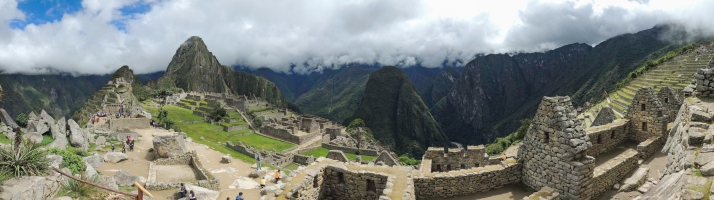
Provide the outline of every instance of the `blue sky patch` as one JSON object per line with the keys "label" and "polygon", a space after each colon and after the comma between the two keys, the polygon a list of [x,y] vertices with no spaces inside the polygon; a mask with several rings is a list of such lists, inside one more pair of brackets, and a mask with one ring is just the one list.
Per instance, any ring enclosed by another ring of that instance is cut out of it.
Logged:
{"label": "blue sky patch", "polygon": [[[25,20],[21,20],[17,19],[10,22],[9,27],[17,29],[24,29],[27,25],[32,24],[39,25],[61,20],[64,14],[73,14],[82,10],[81,0],[25,0],[23,1],[19,1],[17,8],[25,13]],[[124,22],[129,19],[133,19],[138,14],[143,14],[151,10],[151,4],[144,1],[145,0],[141,0],[134,4],[126,6],[119,9],[123,17],[122,19],[114,20],[110,23],[116,26],[118,30],[126,31],[126,26]]]}

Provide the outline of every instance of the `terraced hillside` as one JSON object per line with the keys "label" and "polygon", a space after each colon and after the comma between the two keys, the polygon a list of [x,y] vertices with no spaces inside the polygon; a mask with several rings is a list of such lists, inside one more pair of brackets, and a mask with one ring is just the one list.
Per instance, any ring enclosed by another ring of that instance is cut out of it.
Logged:
{"label": "terraced hillside", "polygon": [[699,68],[706,68],[714,56],[714,52],[710,50],[696,49],[687,52],[681,55],[676,56],[670,60],[658,65],[632,80],[629,83],[613,92],[609,93],[610,101],[604,100],[591,108],[579,116],[584,123],[585,127],[589,127],[596,115],[598,110],[604,106],[612,107],[618,117],[623,115],[626,109],[631,102],[633,97],[638,89],[643,86],[652,86],[657,92],[662,87],[669,86],[678,91],[689,85],[693,76]]}
{"label": "terraced hillside", "polygon": [[[133,98],[129,95],[127,95],[126,88],[122,87],[118,88],[111,84],[106,84],[98,91],[93,94],[89,99],[80,109],[76,111],[72,117],[76,121],[80,124],[85,124],[89,121],[89,116],[97,112],[102,110],[102,104],[116,104],[121,103],[120,98]],[[119,95],[120,92],[125,95]]]}

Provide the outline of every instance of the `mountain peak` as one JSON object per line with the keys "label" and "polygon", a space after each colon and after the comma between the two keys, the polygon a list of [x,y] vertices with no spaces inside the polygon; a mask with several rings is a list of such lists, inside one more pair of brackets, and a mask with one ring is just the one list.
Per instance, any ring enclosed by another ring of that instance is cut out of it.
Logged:
{"label": "mountain peak", "polygon": [[137,80],[135,75],[131,69],[126,65],[123,66],[113,73],[109,80],[112,81],[116,80],[118,78],[124,78],[124,82],[125,81],[129,83],[133,83],[134,80]]}

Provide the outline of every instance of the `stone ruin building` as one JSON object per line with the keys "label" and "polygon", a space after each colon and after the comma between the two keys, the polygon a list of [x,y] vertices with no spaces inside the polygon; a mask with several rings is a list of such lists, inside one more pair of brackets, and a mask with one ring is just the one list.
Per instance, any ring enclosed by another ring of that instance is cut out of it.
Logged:
{"label": "stone ruin building", "polygon": [[[611,116],[602,123],[587,129],[583,128],[569,97],[544,97],[520,147],[517,156],[503,160],[499,157],[490,157],[486,154],[483,146],[469,146],[462,148],[445,149],[440,147],[431,147],[425,152],[419,170],[397,166],[385,165],[374,167],[349,161],[336,150],[330,151],[329,162],[318,160],[302,169],[305,174],[297,176],[280,196],[290,199],[306,199],[329,198],[338,195],[344,199],[390,199],[395,197],[395,192],[402,199],[440,198],[472,194],[491,190],[513,184],[520,183],[538,191],[530,196],[539,196],[551,199],[594,199],[617,184],[630,172],[638,168],[640,161],[661,150],[667,137],[665,124],[672,118],[668,114],[676,107],[669,104],[682,103],[678,98],[673,97],[670,89],[664,89],[656,95],[651,87],[644,87],[639,89],[625,115],[621,120]],[[388,179],[378,179],[386,182],[371,182],[361,179],[351,183],[342,181],[348,172],[354,173],[359,170],[358,176],[369,174],[384,174],[383,171],[389,170],[400,180],[406,180],[406,187],[383,189],[379,186],[374,189],[365,190],[364,183],[369,189],[374,184],[395,184]],[[636,148],[628,148],[612,159],[596,162],[599,155],[623,144],[628,141],[638,143]],[[336,191],[335,187],[348,188],[349,195]],[[667,104],[663,104],[664,98],[668,98]]]}

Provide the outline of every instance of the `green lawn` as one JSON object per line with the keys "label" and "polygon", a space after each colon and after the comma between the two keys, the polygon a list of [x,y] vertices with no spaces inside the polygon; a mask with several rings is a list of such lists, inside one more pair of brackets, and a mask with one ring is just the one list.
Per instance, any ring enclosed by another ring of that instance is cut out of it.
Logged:
{"label": "green lawn", "polygon": [[[329,151],[330,150],[323,147],[320,147],[308,152],[303,153],[303,155],[310,156],[312,156],[316,158],[321,157],[326,157]],[[378,156],[373,156],[363,155],[361,156],[363,161],[371,161],[375,160]],[[353,162],[356,158],[356,154],[348,153],[344,153],[347,158]]]}
{"label": "green lawn", "polygon": [[54,141],[54,138],[52,136],[48,135],[42,135],[43,139],[41,143],[41,146],[45,146],[49,144]]}
{"label": "green lawn", "polygon": [[[225,146],[225,142],[229,141],[235,144],[240,141],[244,144],[260,149],[273,149],[279,152],[293,147],[295,145],[255,134],[251,134],[239,136],[236,136],[248,132],[252,130],[248,129],[232,132],[227,132],[223,131],[222,127],[218,125],[213,125],[206,122],[200,122],[202,123],[190,124],[181,124],[179,125],[182,132],[184,132],[196,142],[199,143],[204,144],[220,152],[230,154],[237,158],[250,163],[256,162],[250,157],[237,152]],[[175,122],[188,121],[199,121],[204,119],[199,116],[193,115],[191,110],[171,105],[167,105],[162,108],[168,111],[168,118]],[[146,107],[146,109],[154,115],[158,114],[158,108],[150,108]],[[204,140],[199,139],[203,136]]]}
{"label": "green lawn", "polygon": [[5,144],[10,144],[11,142],[11,140],[7,138],[5,134],[3,133],[4,134],[0,134],[0,143]]}

